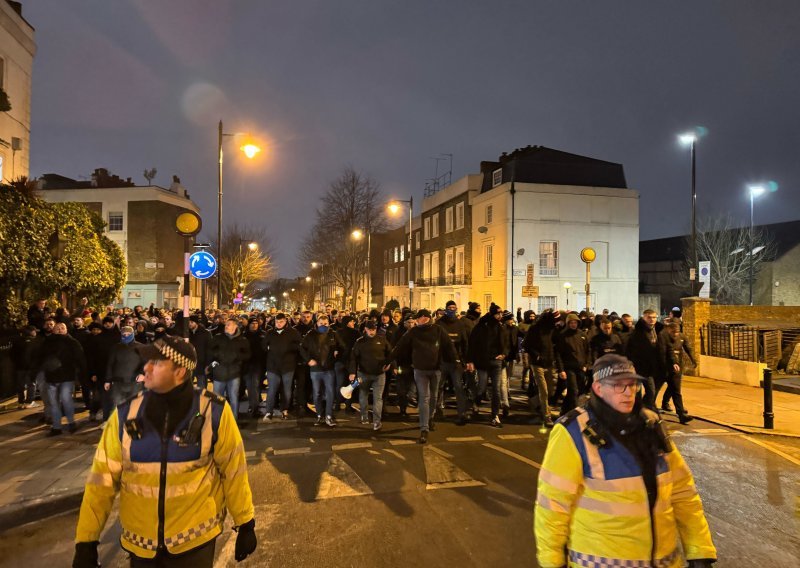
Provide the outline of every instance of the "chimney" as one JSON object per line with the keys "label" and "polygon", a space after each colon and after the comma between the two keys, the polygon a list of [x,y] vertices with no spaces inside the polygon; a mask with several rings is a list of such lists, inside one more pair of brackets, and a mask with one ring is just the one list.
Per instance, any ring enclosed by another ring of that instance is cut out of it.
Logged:
{"label": "chimney", "polygon": [[186,189],[182,186],[180,178],[176,175],[172,175],[172,182],[169,189],[172,192],[184,197],[186,196]]}

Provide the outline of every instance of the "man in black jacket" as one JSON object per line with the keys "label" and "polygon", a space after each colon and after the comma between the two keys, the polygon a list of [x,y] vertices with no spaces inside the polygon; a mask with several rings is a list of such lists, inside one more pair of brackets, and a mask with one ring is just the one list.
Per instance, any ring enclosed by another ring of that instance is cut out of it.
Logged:
{"label": "man in black jacket", "polygon": [[52,427],[47,436],[52,436],[61,434],[62,405],[66,415],[69,432],[75,432],[73,395],[75,379],[85,373],[86,364],[83,351],[79,343],[68,335],[66,323],[57,323],[54,328],[54,333],[45,339],[41,344],[40,357],[41,363],[38,370],[44,373],[53,421]]}
{"label": "man in black jacket", "polygon": [[442,361],[445,355],[451,360],[461,362],[447,333],[441,326],[432,325],[430,310],[422,309],[417,312],[417,325],[409,330],[399,339],[390,356],[390,360],[395,360],[409,352],[414,370],[414,379],[417,386],[420,429],[420,437],[418,442],[423,444],[427,442],[427,436],[432,424],[431,419],[436,408],[436,401],[441,374],[440,370]]}
{"label": "man in black jacket", "polygon": [[[12,338],[10,357],[13,363],[18,395],[18,404],[20,408],[37,406],[34,397],[36,388],[34,372],[37,353],[42,339],[37,337],[38,329],[31,325],[24,327],[20,336]],[[42,393],[43,399],[47,393]]]}
{"label": "man in black jacket", "polygon": [[288,411],[290,404],[292,392],[292,385],[297,365],[300,360],[299,347],[302,339],[297,330],[289,326],[285,313],[278,313],[274,319],[274,326],[266,332],[263,343],[266,354],[266,371],[268,386],[265,421],[270,421],[273,417],[273,413],[279,392],[281,396],[280,405],[283,420],[288,419]]}
{"label": "man in black jacket", "polygon": [[[464,318],[459,317],[457,303],[451,300],[446,303],[444,316],[437,321],[437,325],[441,326],[447,333],[455,349],[459,363],[454,360],[448,360],[447,354],[444,355],[441,367],[442,377],[442,385],[449,379],[455,392],[457,408],[457,424],[462,425],[466,424],[467,396],[464,383],[464,368],[462,362],[466,360],[469,341],[469,326]],[[443,389],[441,387],[438,396],[442,396]]]}
{"label": "man in black jacket", "polygon": [[196,382],[197,387],[201,389],[206,389],[208,380],[205,371],[206,367],[210,361],[208,360],[210,344],[212,335],[200,321],[198,315],[192,315],[189,319],[189,341],[195,349],[198,361],[197,365],[193,372],[193,378]]}
{"label": "man in black jacket", "polygon": [[349,316],[342,316],[339,327],[334,331],[338,343],[336,360],[334,365],[334,369],[336,380],[335,394],[336,400],[335,410],[339,409],[343,401],[348,412],[354,412],[352,405],[353,399],[344,399],[339,390],[348,383],[348,367],[350,363],[350,358],[353,347],[360,336],[359,332],[355,328],[355,320]]}
{"label": "man in black jacket", "polygon": [[143,387],[142,383],[137,380],[143,373],[144,362],[141,358],[140,351],[143,345],[135,341],[133,327],[124,326],[121,330],[121,336],[120,343],[116,344],[111,348],[104,377],[104,388],[105,392],[103,413],[105,420],[109,417],[114,408],[120,404],[127,398],[139,392]]}
{"label": "man in black jacket", "polygon": [[[112,348],[119,343],[120,337],[114,327],[112,317],[110,326],[106,320],[102,325],[94,322],[88,326],[89,334],[84,343],[87,363],[87,374],[89,378],[86,382],[87,391],[90,395],[87,402],[91,420],[100,420],[101,409],[104,398],[103,379],[107,370],[109,356]],[[105,420],[110,415],[104,415]]]}
{"label": "man in black jacket", "polygon": [[552,372],[555,365],[554,336],[559,313],[551,310],[545,310],[534,324],[530,326],[523,341],[523,348],[527,356],[530,367],[530,381],[527,392],[532,413],[532,422],[552,427],[553,422],[550,416],[549,405],[550,398],[547,393],[555,390],[555,386]]}
{"label": "man in black jacket", "polygon": [[261,391],[265,369],[265,361],[266,353],[264,349],[263,344],[265,333],[260,327],[260,321],[256,318],[250,318],[248,322],[248,326],[244,335],[250,345],[250,351],[251,355],[244,367],[244,379],[248,394],[249,410],[250,416],[255,419],[260,418],[262,415],[259,409],[261,401]]}
{"label": "man in black jacket", "polygon": [[[308,366],[311,378],[314,397],[314,402],[317,419],[315,425],[325,424],[329,427],[336,427],[336,422],[333,412],[335,382],[334,367],[338,344],[335,333],[330,330],[328,316],[320,315],[317,319],[317,329],[308,332],[301,342],[300,349],[301,357]],[[325,401],[325,413],[323,419],[323,397]]]}
{"label": "man in black jacket", "polygon": [[657,321],[658,317],[654,310],[650,309],[644,311],[629,338],[626,347],[626,356],[634,365],[639,375],[645,377],[644,385],[645,389],[643,400],[644,405],[651,410],[655,410],[656,384],[660,384],[666,377],[666,362],[667,348],[665,339],[662,334],[663,324]]}
{"label": "man in black jacket", "polygon": [[237,320],[232,318],[226,321],[223,333],[213,337],[210,347],[210,370],[212,374],[214,393],[227,398],[234,416],[238,419],[239,389],[244,364],[250,357],[250,344],[242,335]]}
{"label": "man in black jacket", "polygon": [[566,329],[555,337],[555,347],[556,364],[560,378],[566,379],[567,393],[562,404],[561,414],[562,416],[577,406],[578,396],[587,388],[586,381],[586,373],[591,361],[589,342],[584,331],[579,328],[580,318],[571,312],[566,319]]}
{"label": "man in black jacket", "polygon": [[486,392],[490,379],[492,384],[491,402],[492,426],[500,428],[502,424],[499,413],[502,381],[503,364],[510,350],[508,333],[506,327],[500,322],[503,312],[501,308],[495,304],[491,304],[488,313],[480,318],[470,334],[468,353],[468,371],[474,367],[477,371],[478,379],[477,391],[475,395],[473,412],[477,414],[480,400]]}
{"label": "man in black jacket", "polygon": [[359,379],[359,396],[361,419],[361,424],[369,424],[368,406],[370,387],[373,387],[373,430],[378,431],[381,427],[381,423],[383,403],[382,397],[386,378],[385,372],[389,367],[388,363],[391,350],[390,344],[386,337],[377,336],[377,324],[373,321],[368,321],[364,327],[364,335],[356,341],[351,352],[349,364],[349,379],[352,384],[357,375]]}

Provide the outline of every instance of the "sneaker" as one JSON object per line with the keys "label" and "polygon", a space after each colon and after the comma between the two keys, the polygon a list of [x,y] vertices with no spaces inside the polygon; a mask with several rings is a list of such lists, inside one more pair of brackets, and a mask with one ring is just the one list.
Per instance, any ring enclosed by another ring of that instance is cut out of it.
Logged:
{"label": "sneaker", "polygon": [[498,428],[502,428],[502,424],[499,415],[497,415],[492,419],[491,424],[491,426]]}
{"label": "sneaker", "polygon": [[554,423],[552,419],[549,417],[547,417],[544,422],[544,426],[548,428],[552,428],[554,427]]}
{"label": "sneaker", "polygon": [[332,416],[326,416],[325,421],[325,423],[327,426],[332,428],[337,426],[336,419]]}
{"label": "sneaker", "polygon": [[379,422],[377,422],[373,424],[373,431],[378,431],[382,428],[382,424]]}
{"label": "sneaker", "polygon": [[363,416],[363,414],[359,422],[363,425],[365,425],[370,423],[368,416]]}
{"label": "sneaker", "polygon": [[281,415],[282,420],[288,420],[289,416],[288,412],[289,411],[285,410],[283,411],[282,412],[282,417]]}
{"label": "sneaker", "polygon": [[316,422],[315,420],[314,426],[320,426],[324,424],[326,422],[325,421],[321,415],[317,415]]}
{"label": "sneaker", "polygon": [[262,421],[267,423],[271,422],[273,417],[271,412],[269,413],[265,413],[265,414]]}
{"label": "sneaker", "polygon": [[27,404],[28,409],[29,408],[35,408],[40,406],[39,402],[33,401]]}
{"label": "sneaker", "polygon": [[77,425],[74,423],[70,423],[67,425],[67,429],[69,433],[75,433],[77,429]]}
{"label": "sneaker", "polygon": [[427,442],[427,438],[428,432],[423,430],[422,432],[421,430],[420,436],[417,442],[417,443],[422,444],[428,443]]}
{"label": "sneaker", "polygon": [[62,433],[61,429],[51,428],[46,435],[47,437],[51,437],[59,435],[63,434]]}

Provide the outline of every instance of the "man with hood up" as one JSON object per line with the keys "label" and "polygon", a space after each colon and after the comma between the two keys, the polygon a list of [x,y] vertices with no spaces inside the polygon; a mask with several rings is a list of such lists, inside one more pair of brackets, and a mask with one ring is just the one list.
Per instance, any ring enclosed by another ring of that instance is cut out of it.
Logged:
{"label": "man with hood up", "polygon": [[491,404],[492,420],[491,425],[498,428],[502,427],[499,411],[502,386],[501,382],[504,362],[510,351],[508,330],[500,321],[503,315],[503,311],[497,304],[492,303],[487,314],[480,318],[470,334],[467,358],[469,371],[473,367],[477,370],[478,378],[478,383],[473,412],[477,413],[479,402],[486,391],[490,380],[492,384]]}
{"label": "man with hood up", "polygon": [[226,321],[223,333],[213,337],[210,346],[209,358],[211,362],[207,371],[211,376],[215,393],[228,399],[234,417],[238,419],[239,395],[239,389],[244,365],[251,357],[250,344],[246,338],[242,336],[240,327],[236,319],[232,318]]}
{"label": "man with hood up", "polygon": [[523,341],[523,347],[531,367],[528,394],[533,420],[551,428],[553,424],[550,414],[548,404],[549,399],[548,392],[555,387],[552,372],[555,365],[554,338],[556,327],[556,323],[559,313],[548,310],[541,314],[538,321],[534,325],[530,326]]}

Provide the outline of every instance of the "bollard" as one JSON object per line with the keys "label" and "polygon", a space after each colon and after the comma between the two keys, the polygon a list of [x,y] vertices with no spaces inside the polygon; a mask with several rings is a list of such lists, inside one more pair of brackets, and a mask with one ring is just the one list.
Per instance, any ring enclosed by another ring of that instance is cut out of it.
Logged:
{"label": "bollard", "polygon": [[774,429],[773,396],[772,369],[765,368],[763,372],[764,407],[763,417],[764,419],[764,429]]}

